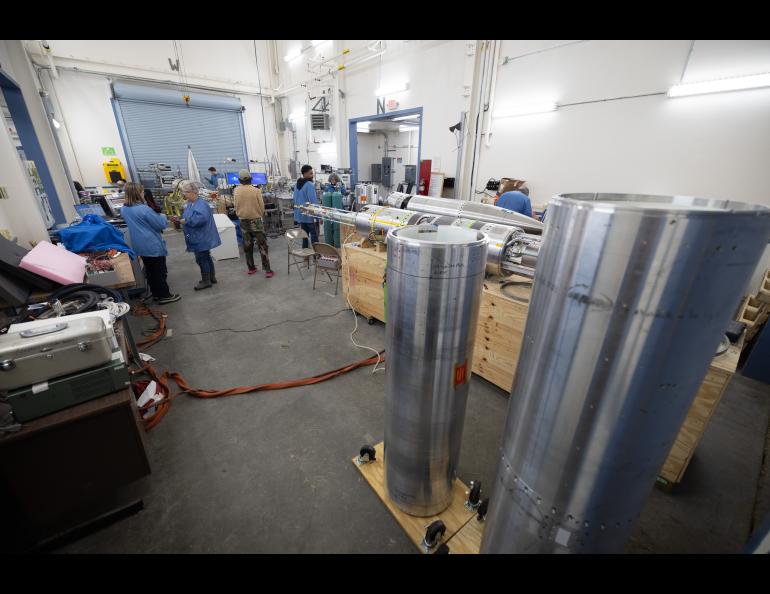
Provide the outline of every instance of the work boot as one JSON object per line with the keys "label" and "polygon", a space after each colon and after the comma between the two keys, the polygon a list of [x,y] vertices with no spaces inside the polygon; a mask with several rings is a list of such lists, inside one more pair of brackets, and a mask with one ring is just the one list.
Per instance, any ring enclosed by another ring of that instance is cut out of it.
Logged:
{"label": "work boot", "polygon": [[170,294],[169,296],[158,299],[158,303],[162,304],[166,304],[176,302],[180,300],[181,296],[177,294]]}
{"label": "work boot", "polygon": [[215,274],[215,270],[214,266],[213,261],[213,259],[211,263],[210,280],[211,284],[217,284],[217,280]]}
{"label": "work boot", "polygon": [[202,279],[199,283],[195,285],[194,290],[201,290],[212,287],[211,274],[207,273],[202,273]]}

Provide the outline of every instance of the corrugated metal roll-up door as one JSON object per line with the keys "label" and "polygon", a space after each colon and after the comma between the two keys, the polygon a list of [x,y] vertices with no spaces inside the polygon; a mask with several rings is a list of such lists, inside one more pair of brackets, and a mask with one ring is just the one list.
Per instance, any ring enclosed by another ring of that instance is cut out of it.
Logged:
{"label": "corrugated metal roll-up door", "polygon": [[[173,172],[179,168],[186,177],[188,144],[192,149],[202,178],[208,175],[207,167],[215,166],[219,172],[249,169],[243,129],[241,102],[236,98],[195,93],[190,93],[190,105],[185,105],[182,92],[124,83],[113,83],[113,90],[115,111],[133,178],[138,179],[137,170],[146,168],[152,163],[163,163],[171,166]],[[226,158],[234,158],[235,162],[225,164]]]}

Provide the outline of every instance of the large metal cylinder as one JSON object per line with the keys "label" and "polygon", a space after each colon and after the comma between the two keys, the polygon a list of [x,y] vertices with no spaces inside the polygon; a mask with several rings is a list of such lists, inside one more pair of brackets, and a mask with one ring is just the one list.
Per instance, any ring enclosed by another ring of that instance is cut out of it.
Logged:
{"label": "large metal cylinder", "polygon": [[621,552],[716,351],[722,335],[770,236],[770,210],[760,206],[699,198],[603,194],[558,195],[551,201],[517,372],[512,389],[497,474],[481,549],[484,553]]}
{"label": "large metal cylinder", "polygon": [[459,457],[477,321],[487,255],[487,238],[481,231],[452,226],[416,225],[393,230],[388,237],[386,353],[388,358],[386,370],[385,474],[388,495],[399,508],[412,515],[429,516],[440,512],[449,505]]}

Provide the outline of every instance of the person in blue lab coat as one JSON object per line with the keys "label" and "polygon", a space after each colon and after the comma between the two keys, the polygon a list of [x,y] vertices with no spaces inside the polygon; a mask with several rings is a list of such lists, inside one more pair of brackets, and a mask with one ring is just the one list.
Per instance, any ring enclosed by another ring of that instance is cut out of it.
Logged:
{"label": "person in blue lab coat", "polygon": [[344,196],[349,193],[344,184],[336,173],[331,173],[328,179],[328,182],[324,188],[324,192],[340,192]]}
{"label": "person in blue lab coat", "polygon": [[[314,218],[301,212],[298,207],[307,203],[318,204],[318,200],[313,179],[314,171],[310,165],[303,165],[301,169],[301,176],[297,181],[293,195],[294,211],[294,219],[308,235],[313,243],[318,241],[318,223]],[[303,238],[303,248],[308,248],[308,240]]]}
{"label": "person in blue lab coat", "polygon": [[209,177],[205,178],[207,182],[211,185],[213,190],[217,190],[218,186],[218,181],[221,176],[217,171],[215,167],[212,166],[208,168]]}
{"label": "person in blue lab coat", "polygon": [[164,304],[179,301],[182,297],[177,294],[172,294],[166,281],[167,275],[166,261],[167,251],[166,244],[161,234],[168,224],[166,216],[155,212],[146,203],[144,196],[145,191],[141,184],[131,182],[125,185],[125,201],[121,211],[121,215],[127,225],[130,234],[133,250],[143,261],[146,276],[154,301]]}
{"label": "person in blue lab coat", "polygon": [[518,190],[510,191],[503,193],[497,201],[496,206],[520,213],[530,217],[532,216],[531,202],[528,195],[529,192],[527,188],[521,188]]}
{"label": "person in blue lab coat", "polygon": [[197,263],[201,271],[201,281],[193,288],[197,290],[206,289],[217,283],[214,265],[210,250],[220,245],[221,241],[214,219],[212,211],[208,204],[199,194],[200,184],[189,180],[185,180],[179,183],[179,188],[187,201],[185,208],[179,222],[183,225],[183,229],[188,252],[193,252]]}

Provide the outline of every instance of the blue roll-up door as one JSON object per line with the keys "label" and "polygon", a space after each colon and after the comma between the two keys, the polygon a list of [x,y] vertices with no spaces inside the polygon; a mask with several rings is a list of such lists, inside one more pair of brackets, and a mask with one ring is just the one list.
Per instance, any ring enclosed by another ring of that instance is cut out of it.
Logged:
{"label": "blue roll-up door", "polygon": [[[116,112],[133,178],[138,180],[137,169],[143,169],[154,163],[163,163],[171,166],[173,171],[180,169],[185,176],[189,176],[187,169],[187,151],[190,144],[202,178],[208,174],[207,168],[214,165],[220,172],[249,169],[245,145],[240,100],[230,97],[191,93],[190,106],[184,105],[181,92],[116,82],[113,89],[116,104]],[[224,164],[227,158],[233,158],[235,162]]]}

